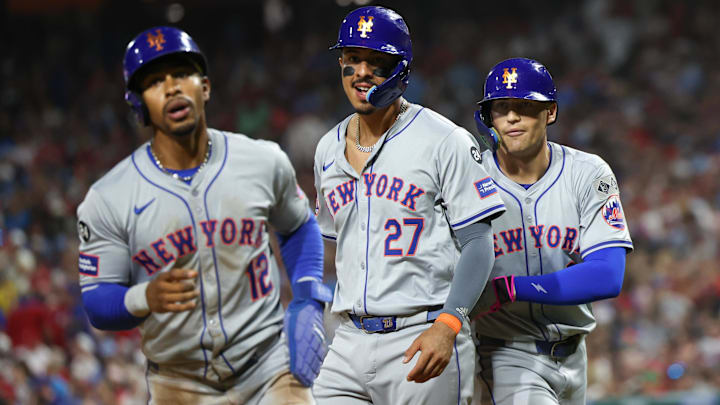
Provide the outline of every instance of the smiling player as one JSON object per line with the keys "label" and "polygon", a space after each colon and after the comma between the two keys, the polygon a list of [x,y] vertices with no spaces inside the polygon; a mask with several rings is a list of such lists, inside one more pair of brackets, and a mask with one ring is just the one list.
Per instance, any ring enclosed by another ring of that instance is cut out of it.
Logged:
{"label": "smiling player", "polygon": [[374,404],[468,404],[472,391],[474,349],[470,340],[467,314],[484,287],[493,261],[490,220],[505,210],[491,178],[479,163],[480,154],[470,133],[433,111],[405,100],[401,96],[408,83],[412,53],[409,31],[400,15],[384,7],[365,7],[354,10],[343,20],[335,48],[340,50],[339,65],[342,87],[355,112],[329,131],[320,141],[315,157],[318,221],[325,238],[337,243],[336,265],[338,280],[332,311],[343,317],[313,390],[319,405]]}

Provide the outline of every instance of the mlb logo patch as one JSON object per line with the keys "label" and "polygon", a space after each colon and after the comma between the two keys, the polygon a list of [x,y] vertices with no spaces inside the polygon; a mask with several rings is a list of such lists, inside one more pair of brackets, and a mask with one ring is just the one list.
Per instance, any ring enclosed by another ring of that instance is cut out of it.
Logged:
{"label": "mlb logo patch", "polygon": [[474,183],[476,189],[481,199],[489,197],[497,192],[494,182],[491,177],[486,177]]}
{"label": "mlb logo patch", "polygon": [[613,195],[608,198],[602,209],[602,215],[606,223],[612,227],[621,230],[625,230],[625,225],[624,216],[620,202],[619,195]]}
{"label": "mlb logo patch", "polygon": [[81,274],[93,277],[97,277],[99,269],[99,258],[100,257],[83,253],[79,253],[79,271]]}

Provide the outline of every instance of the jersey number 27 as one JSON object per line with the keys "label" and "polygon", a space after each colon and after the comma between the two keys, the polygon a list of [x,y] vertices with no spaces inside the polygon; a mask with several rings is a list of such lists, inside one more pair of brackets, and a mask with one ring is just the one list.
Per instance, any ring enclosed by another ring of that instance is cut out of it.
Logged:
{"label": "jersey number 27", "polygon": [[[418,242],[424,227],[424,218],[403,218],[402,221],[403,225],[401,225],[397,218],[389,218],[385,224],[384,229],[392,232],[386,236],[384,256],[413,256],[417,250]],[[390,245],[402,236],[403,227],[407,227],[409,226],[414,228],[412,239],[405,255],[402,248],[394,248]]]}

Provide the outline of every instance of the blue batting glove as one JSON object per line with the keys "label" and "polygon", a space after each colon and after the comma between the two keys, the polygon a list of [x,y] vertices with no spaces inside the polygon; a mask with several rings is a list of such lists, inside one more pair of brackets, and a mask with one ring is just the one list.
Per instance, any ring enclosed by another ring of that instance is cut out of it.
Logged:
{"label": "blue batting glove", "polygon": [[290,358],[290,370],[294,377],[306,387],[310,387],[319,373],[323,361],[327,352],[326,339],[323,324],[323,304],[311,298],[304,299],[292,299],[286,311],[284,321],[284,326],[288,339]]}

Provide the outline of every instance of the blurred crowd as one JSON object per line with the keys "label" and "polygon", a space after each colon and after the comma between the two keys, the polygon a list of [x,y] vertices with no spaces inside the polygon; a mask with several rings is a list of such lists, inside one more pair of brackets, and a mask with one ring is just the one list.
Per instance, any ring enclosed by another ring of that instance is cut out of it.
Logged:
{"label": "blurred crowd", "polygon": [[[560,97],[558,122],[549,128],[549,139],[601,155],[616,172],[635,251],[629,255],[622,293],[618,298],[593,304],[599,327],[588,337],[588,397],[599,405],[620,397],[662,397],[683,391],[681,403],[718,403],[720,384],[720,123],[720,40],[715,26],[720,4],[714,1],[606,0],[558,1],[551,6],[528,0],[512,2],[412,2],[392,2],[411,28],[415,58],[406,99],[432,108],[475,133],[472,116],[487,72],[497,61],[521,55],[545,63],[555,78]],[[6,37],[0,72],[0,404],[133,404],[146,402],[145,363],[137,332],[109,333],[92,329],[83,311],[77,281],[77,237],[75,211],[91,184],[150,136],[146,129],[139,127],[124,102],[121,59],[127,42],[140,30],[179,18],[155,2],[117,3],[97,1],[93,8],[70,8],[50,14],[15,14],[9,10],[2,28]],[[209,126],[278,142],[291,157],[303,190],[314,196],[312,163],[316,141],[334,124],[352,112],[341,89],[337,55],[326,48],[334,43],[342,17],[356,5],[319,4],[306,8],[302,2],[266,0],[231,7],[222,2],[190,2],[177,25],[193,35],[209,59],[212,93],[208,108]],[[334,280],[333,258],[326,260],[326,280]]]}

